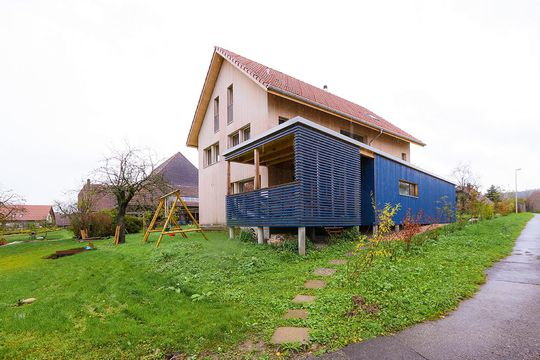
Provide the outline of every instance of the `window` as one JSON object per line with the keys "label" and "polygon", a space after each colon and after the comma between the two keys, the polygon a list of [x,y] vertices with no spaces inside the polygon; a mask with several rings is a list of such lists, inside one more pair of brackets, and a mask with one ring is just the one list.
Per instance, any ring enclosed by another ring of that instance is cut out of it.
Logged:
{"label": "window", "polygon": [[206,167],[214,164],[218,162],[219,160],[219,143],[215,143],[209,147],[204,150],[203,161],[204,167]]}
{"label": "window", "polygon": [[232,194],[241,193],[252,191],[254,190],[254,179],[252,178],[248,178],[250,179],[246,179],[232,183],[230,185]]}
{"label": "window", "polygon": [[406,153],[402,153],[402,160],[407,161],[407,154]]}
{"label": "window", "polygon": [[354,139],[355,140],[364,143],[364,138],[363,136],[352,133],[350,131],[344,130],[340,130],[340,132],[341,134]]}
{"label": "window", "polygon": [[281,116],[279,116],[278,119],[278,123],[279,125],[282,124],[288,120],[289,120],[288,118]]}
{"label": "window", "polygon": [[233,85],[231,84],[227,89],[227,124],[231,124],[233,121]]}
{"label": "window", "polygon": [[250,136],[250,127],[249,125],[229,135],[228,148],[232,147],[237,145],[244,141],[249,140]]}
{"label": "window", "polygon": [[219,97],[216,97],[214,100],[214,132],[218,132],[219,130]]}
{"label": "window", "polygon": [[232,133],[234,134],[229,135],[229,147],[232,147],[238,145],[240,142],[240,132],[236,131],[238,132]]}
{"label": "window", "polygon": [[399,194],[402,195],[407,196],[418,197],[418,186],[417,184],[402,180],[400,180],[399,183]]}
{"label": "window", "polygon": [[250,126],[248,126],[242,129],[242,141],[245,141],[250,139]]}

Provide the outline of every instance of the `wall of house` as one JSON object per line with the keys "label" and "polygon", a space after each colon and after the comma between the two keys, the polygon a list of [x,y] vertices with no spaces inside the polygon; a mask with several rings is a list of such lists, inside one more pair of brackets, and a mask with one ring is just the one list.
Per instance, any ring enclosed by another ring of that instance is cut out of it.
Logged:
{"label": "wall of house", "polygon": [[[376,155],[374,164],[375,192],[376,209],[382,209],[387,202],[393,205],[400,204],[401,208],[394,218],[395,224],[403,224],[409,211],[411,217],[417,218],[418,214],[422,214],[422,224],[443,223],[447,223],[455,221],[455,213],[456,199],[455,186],[448,182],[381,156]],[[399,194],[399,180],[407,181],[418,185],[418,196],[414,197]]]}
{"label": "wall of house", "polygon": [[[265,90],[228,62],[224,61],[202,124],[198,139],[199,191],[200,221],[201,225],[222,225],[226,224],[225,211],[226,181],[226,164],[221,156],[217,163],[206,167],[204,165],[204,149],[219,141],[220,153],[221,155],[228,146],[228,135],[249,124],[251,128],[251,137],[266,130],[267,108],[267,98]],[[231,182],[242,180],[254,176],[254,167],[250,165],[231,163]],[[234,120],[231,124],[227,125],[227,88],[233,83],[234,99],[233,104]],[[216,134],[214,130],[214,99],[219,96],[220,129]],[[262,186],[267,186],[267,168],[261,167]]]}
{"label": "wall of house", "polygon": [[386,134],[379,136],[379,131],[372,129],[366,127],[327,113],[281,97],[272,94],[268,94],[268,116],[267,123],[263,126],[268,129],[278,125],[278,120],[280,116],[288,118],[292,118],[296,116],[300,116],[338,132],[345,130],[363,136],[366,143],[373,141],[370,145],[401,159],[404,152],[410,162],[410,143]]}

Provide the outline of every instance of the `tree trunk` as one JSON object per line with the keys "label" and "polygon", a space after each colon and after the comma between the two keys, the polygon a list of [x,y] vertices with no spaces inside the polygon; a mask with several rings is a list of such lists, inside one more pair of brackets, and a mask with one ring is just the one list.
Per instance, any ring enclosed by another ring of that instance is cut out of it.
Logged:
{"label": "tree trunk", "polygon": [[119,205],[118,208],[118,212],[116,220],[117,226],[119,226],[119,239],[118,244],[122,244],[125,243],[125,217],[127,205]]}

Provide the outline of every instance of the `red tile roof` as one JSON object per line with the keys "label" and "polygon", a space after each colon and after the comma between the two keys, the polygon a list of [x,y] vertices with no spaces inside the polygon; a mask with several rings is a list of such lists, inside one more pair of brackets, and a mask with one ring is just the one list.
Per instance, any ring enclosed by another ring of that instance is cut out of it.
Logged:
{"label": "red tile roof", "polygon": [[363,123],[369,126],[374,127],[406,139],[423,146],[423,142],[379,116],[367,109],[331,93],[326,90],[321,89],[278,71],[253,61],[228,50],[216,46],[215,51],[222,56],[234,64],[255,80],[267,88],[305,101],[319,107]]}
{"label": "red tile roof", "polygon": [[42,221],[47,220],[47,216],[52,212],[52,205],[15,205],[13,206],[18,209],[12,215],[14,221]]}

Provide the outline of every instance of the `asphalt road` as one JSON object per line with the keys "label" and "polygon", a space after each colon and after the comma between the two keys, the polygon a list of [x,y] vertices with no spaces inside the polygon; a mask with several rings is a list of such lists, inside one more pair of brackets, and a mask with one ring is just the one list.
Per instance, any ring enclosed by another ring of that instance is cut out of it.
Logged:
{"label": "asphalt road", "polygon": [[350,345],[340,351],[325,355],[320,359],[387,359],[428,360],[449,359],[540,359],[540,215],[536,215],[527,225],[518,239],[512,254],[492,267],[488,272],[487,281],[474,297],[461,303],[457,309],[445,318],[416,325],[392,336],[380,337],[360,343]]}

